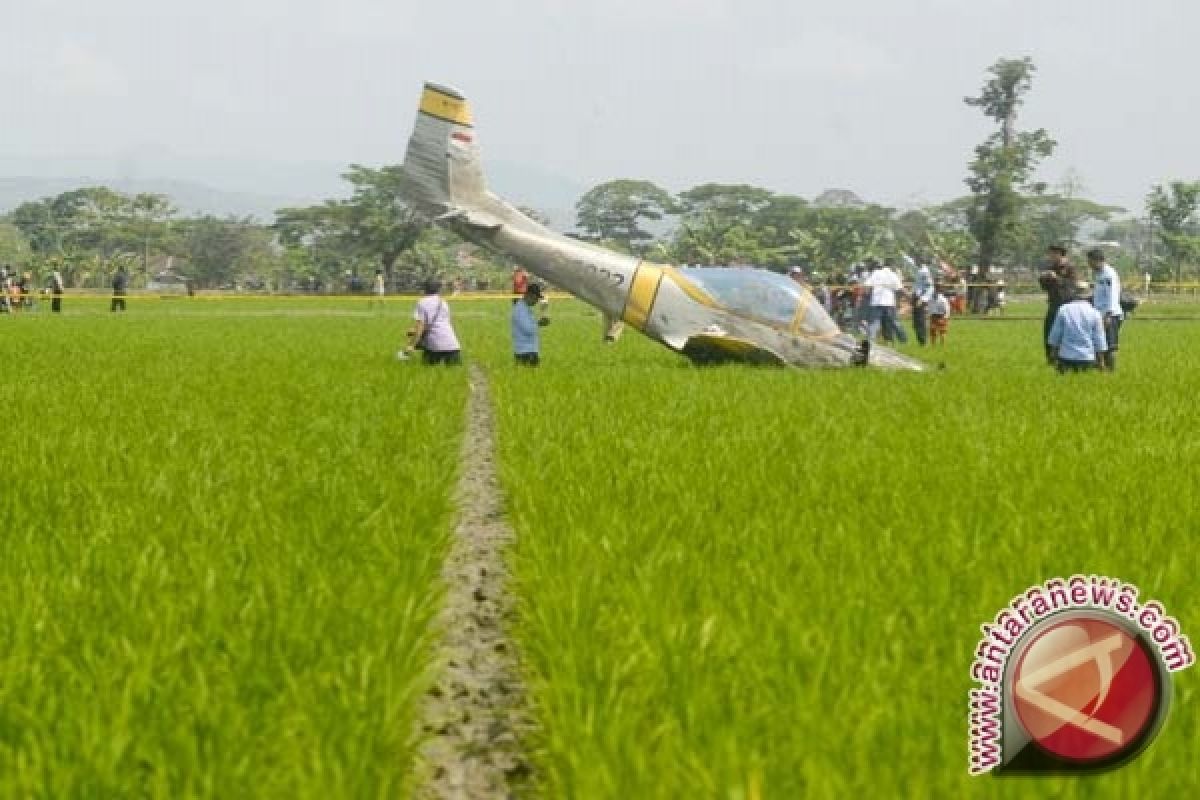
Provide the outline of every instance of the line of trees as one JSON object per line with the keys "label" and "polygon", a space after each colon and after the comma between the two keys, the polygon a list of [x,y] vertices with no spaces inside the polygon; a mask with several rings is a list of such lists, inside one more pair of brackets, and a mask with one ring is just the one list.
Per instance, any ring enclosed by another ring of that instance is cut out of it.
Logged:
{"label": "line of trees", "polygon": [[991,68],[978,96],[963,99],[995,123],[996,129],[977,147],[967,169],[967,195],[944,204],[904,212],[859,201],[851,192],[833,190],[812,202],[749,185],[704,184],[673,195],[650,181],[614,180],[591,189],[577,204],[578,226],[586,238],[634,253],[663,260],[696,264],[752,263],[774,267],[795,263],[830,272],[867,258],[916,254],[943,259],[957,266],[1013,267],[1037,265],[1049,244],[1076,244],[1087,230],[1093,239],[1121,244],[1115,259],[1120,269],[1148,268],[1160,279],[1182,280],[1188,268],[1200,263],[1200,183],[1178,182],[1154,187],[1148,196],[1144,220],[1117,219],[1127,210],[1082,198],[1078,180],[1069,176],[1055,188],[1035,179],[1038,167],[1058,146],[1046,129],[1019,130],[1018,114],[1032,88],[1036,67],[1029,58],[999,60]]}
{"label": "line of trees", "polygon": [[147,284],[165,271],[197,288],[243,287],[276,291],[313,290],[343,291],[369,287],[376,268],[384,271],[392,288],[411,288],[431,274],[496,281],[512,267],[422,221],[401,199],[398,192],[399,166],[372,169],[353,164],[344,176],[351,189],[350,196],[311,207],[280,209],[270,224],[246,217],[182,216],[165,196],[154,194],[125,195],[103,186],[82,188],[23,204],[0,218],[0,264],[35,273],[38,283],[59,269],[69,287],[105,287],[120,267],[129,273],[135,286]]}
{"label": "line of trees", "polygon": [[[1119,218],[1126,210],[1085,199],[1077,180],[1069,178],[1054,188],[1034,179],[1040,165],[1058,146],[1046,129],[1020,130],[1018,114],[1034,84],[1035,65],[1027,59],[1001,60],[991,67],[979,94],[964,100],[994,123],[996,129],[975,150],[964,179],[970,194],[938,206],[902,211],[861,201],[849,190],[831,190],[812,200],[745,184],[705,183],[674,194],[647,180],[616,179],[593,187],[576,203],[577,236],[660,261],[691,264],[754,264],[780,269],[797,264],[828,274],[871,256],[882,258],[909,254],[940,258],[958,266],[1033,266],[1050,243],[1074,243],[1083,233],[1120,243],[1118,268],[1149,268],[1160,279],[1182,280],[1200,260],[1200,182],[1174,182],[1151,189],[1143,219]],[[404,203],[399,191],[400,168],[351,165],[345,175],[349,196],[308,207],[280,209],[270,224],[245,217],[181,216],[165,196],[154,194],[125,195],[104,187],[87,187],[23,204],[0,219],[0,264],[23,265],[42,275],[59,268],[70,286],[101,286],[123,265],[138,284],[169,259],[177,272],[201,288],[241,284],[277,290],[322,286],[338,290],[366,284],[378,268],[393,288],[409,287],[434,274],[501,281],[512,265],[428,225]]]}

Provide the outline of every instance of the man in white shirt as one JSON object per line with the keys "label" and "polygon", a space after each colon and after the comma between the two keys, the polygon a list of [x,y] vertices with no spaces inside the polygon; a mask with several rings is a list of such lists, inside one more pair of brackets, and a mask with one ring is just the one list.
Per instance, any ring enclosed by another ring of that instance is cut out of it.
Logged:
{"label": "man in white shirt", "polygon": [[1047,345],[1055,354],[1059,373],[1087,371],[1099,367],[1101,355],[1108,350],[1102,315],[1091,305],[1091,291],[1087,282],[1081,281],[1074,285],[1074,297],[1058,309],[1047,339]]}
{"label": "man in white shirt", "polygon": [[1105,253],[1098,248],[1088,252],[1087,257],[1092,271],[1095,288],[1093,302],[1094,307],[1102,315],[1107,345],[1107,350],[1101,354],[1101,367],[1107,371],[1115,371],[1117,350],[1119,343],[1119,331],[1125,314],[1120,304],[1121,286],[1120,277],[1114,268],[1106,262]]}
{"label": "man in white shirt", "polygon": [[864,285],[869,291],[869,301],[870,311],[868,331],[868,338],[873,343],[882,326],[885,341],[891,341],[894,336],[903,343],[907,338],[896,322],[896,293],[904,288],[898,274],[892,269],[890,258],[885,264],[874,269],[867,278]]}

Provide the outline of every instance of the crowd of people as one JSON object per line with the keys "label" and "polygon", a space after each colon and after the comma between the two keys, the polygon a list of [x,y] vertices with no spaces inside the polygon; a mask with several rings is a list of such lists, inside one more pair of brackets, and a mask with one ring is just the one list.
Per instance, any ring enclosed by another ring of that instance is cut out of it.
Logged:
{"label": "crowd of people", "polygon": [[[863,336],[873,342],[880,337],[886,342],[907,342],[907,334],[898,321],[899,298],[906,295],[911,308],[911,322],[918,344],[944,345],[952,314],[964,314],[970,308],[986,313],[1006,306],[1004,281],[993,281],[970,288],[964,275],[940,264],[936,270],[926,261],[912,263],[915,278],[907,288],[893,260],[868,260],[845,274],[836,275],[833,289],[822,282],[813,291],[843,329]],[[1048,298],[1042,334],[1047,363],[1064,373],[1096,369],[1115,371],[1121,329],[1126,313],[1137,305],[1130,294],[1122,291],[1120,276],[1098,247],[1087,252],[1093,283],[1083,280],[1070,262],[1068,247],[1056,244],[1047,249],[1045,268],[1038,279]],[[802,270],[792,269],[793,278],[812,289]],[[972,297],[971,288],[979,290]]]}
{"label": "crowd of people", "polygon": [[[966,313],[967,289],[964,276],[942,263],[935,267],[929,261],[910,261],[915,277],[907,286],[895,259],[876,260],[872,258],[853,266],[848,273],[835,273],[832,285],[822,281],[812,282],[800,267],[792,268],[789,273],[799,284],[809,289],[843,330],[868,339],[873,343],[880,338],[887,343],[906,343],[909,335],[899,321],[902,303],[907,303],[911,310],[911,323],[917,343],[922,346],[945,344],[951,315]],[[1005,301],[1003,281],[992,284],[993,290],[987,301],[987,310],[1004,307]]]}
{"label": "crowd of people", "polygon": [[[32,273],[28,271],[19,274],[11,265],[0,266],[0,314],[15,313],[35,310],[37,296],[34,291]],[[53,270],[41,290],[41,294],[50,296],[50,309],[52,313],[62,313],[66,284],[61,271]],[[129,277],[124,267],[120,267],[114,275],[112,282],[113,293],[111,311],[124,311]]]}
{"label": "crowd of people", "polygon": [[0,267],[0,313],[14,313],[33,308],[33,299],[30,293],[30,285],[31,277],[30,273],[18,274],[9,266]]}
{"label": "crowd of people", "polygon": [[[809,289],[843,328],[862,335],[866,340],[906,343],[909,337],[899,321],[899,303],[903,296],[910,302],[912,330],[919,345],[945,345],[952,313],[963,313],[967,293],[961,283],[964,278],[940,263],[936,269],[928,261],[910,262],[915,272],[910,286],[906,286],[894,259],[870,260],[854,267],[848,276],[838,274],[833,288],[821,281],[815,289],[801,268],[793,268],[789,274],[798,283]],[[1046,264],[1038,279],[1048,298],[1042,336],[1047,363],[1064,373],[1094,370],[1115,371],[1122,323],[1135,302],[1122,289],[1120,276],[1100,249],[1089,250],[1086,257],[1094,280],[1090,283],[1080,277],[1065,246],[1054,245],[1047,249]],[[420,350],[424,364],[461,364],[461,346],[453,326],[449,306],[441,296],[442,283],[436,280],[426,283],[423,296],[415,306],[408,344],[398,355],[405,360]],[[550,324],[544,288],[519,267],[513,271],[513,304],[510,321],[515,363],[526,366],[540,365],[540,328]],[[8,265],[0,267],[0,313],[16,313],[34,308],[31,273],[19,274]],[[128,277],[123,267],[113,277],[111,311],[125,311]],[[42,293],[51,295],[51,311],[61,312],[64,283],[61,273],[55,270]],[[996,282],[985,307],[1004,305],[1003,282]],[[384,294],[382,272],[376,272],[371,301],[382,305]],[[606,320],[606,342],[615,340],[614,324]]]}

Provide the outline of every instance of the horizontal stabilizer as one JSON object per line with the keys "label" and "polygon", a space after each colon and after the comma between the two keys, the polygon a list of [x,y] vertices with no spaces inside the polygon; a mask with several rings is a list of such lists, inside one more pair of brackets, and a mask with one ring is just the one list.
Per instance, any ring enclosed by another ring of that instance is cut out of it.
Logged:
{"label": "horizontal stabilizer", "polygon": [[456,222],[463,223],[475,229],[492,230],[497,229],[503,225],[503,221],[492,215],[484,212],[462,208],[455,208],[434,218],[434,223],[449,223]]}

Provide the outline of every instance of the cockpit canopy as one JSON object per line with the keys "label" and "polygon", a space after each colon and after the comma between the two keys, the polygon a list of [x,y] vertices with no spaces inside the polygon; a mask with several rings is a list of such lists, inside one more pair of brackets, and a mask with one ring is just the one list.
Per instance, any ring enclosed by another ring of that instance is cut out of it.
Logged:
{"label": "cockpit canopy", "polygon": [[806,336],[822,338],[840,335],[840,330],[811,292],[788,277],[768,270],[737,267],[681,267],[678,272],[718,304],[739,315],[755,319],[772,326]]}

